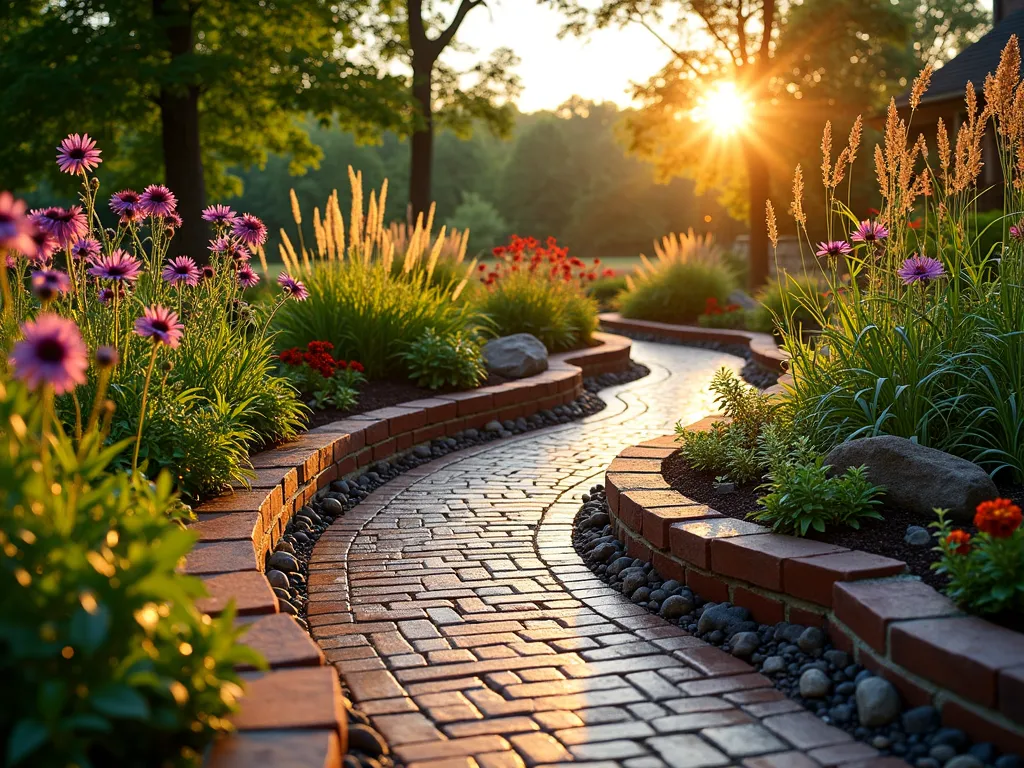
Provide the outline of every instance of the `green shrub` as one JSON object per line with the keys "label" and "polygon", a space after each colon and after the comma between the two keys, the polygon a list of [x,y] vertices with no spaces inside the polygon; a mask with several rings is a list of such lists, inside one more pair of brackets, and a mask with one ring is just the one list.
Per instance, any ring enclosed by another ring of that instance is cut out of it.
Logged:
{"label": "green shrub", "polygon": [[[813,330],[819,328],[819,321],[826,309],[828,299],[820,288],[818,280],[808,275],[793,275],[783,273],[759,291],[756,297],[759,306],[747,313],[748,328],[755,331],[776,334],[780,326],[787,330]],[[817,308],[817,312],[808,311],[804,305],[813,304]]]}
{"label": "green shrub", "polygon": [[764,464],[759,448],[759,439],[763,431],[776,421],[777,415],[770,398],[739,379],[732,370],[723,367],[713,376],[710,389],[716,393],[716,402],[727,420],[714,423],[707,431],[688,430],[679,422],[676,426],[677,441],[682,443],[680,451],[692,468],[724,476],[738,483],[749,482],[761,476]]}
{"label": "green shrub", "polygon": [[365,382],[364,369],[360,361],[339,359],[332,355],[333,345],[325,340],[309,341],[306,348],[294,348],[283,350],[278,356],[282,372],[304,396],[310,397],[309,406],[321,410],[332,407],[343,410],[354,407],[358,398],[358,387]]}
{"label": "green shrub", "polygon": [[463,389],[477,387],[488,376],[479,343],[462,332],[441,337],[431,328],[411,344],[403,354],[404,361],[410,373],[410,378],[417,384],[434,390],[449,386]]}
{"label": "green shrub", "polygon": [[883,489],[868,482],[865,467],[849,468],[841,475],[829,476],[829,467],[824,464],[824,456],[814,450],[806,438],[799,438],[790,451],[780,450],[785,444],[769,431],[761,443],[762,461],[769,466],[769,480],[763,487],[769,491],[758,500],[759,510],[748,515],[751,519],[771,525],[773,531],[804,536],[811,530],[823,533],[828,525],[843,525],[857,529],[864,519],[884,519],[876,509]]}
{"label": "green shrub", "polygon": [[494,205],[478,194],[473,192],[463,194],[461,202],[446,223],[449,229],[466,231],[470,233],[468,247],[470,254],[488,253],[505,238],[509,230],[508,225]]}
{"label": "green shrub", "polygon": [[723,303],[735,286],[734,278],[726,268],[720,264],[695,261],[658,264],[651,270],[637,273],[630,279],[627,291],[620,296],[621,313],[626,317],[643,320],[684,324],[694,322],[703,311],[709,297]]}
{"label": "green shrub", "polygon": [[1021,526],[1021,509],[1009,499],[998,499],[978,505],[974,521],[980,532],[973,536],[962,530],[953,529],[945,510],[936,510],[938,520],[930,526],[935,529],[939,545],[936,549],[942,557],[931,567],[950,579],[945,593],[959,605],[973,612],[987,614],[1021,614],[1024,610],[1024,530]]}
{"label": "green shrub", "polygon": [[141,474],[111,472],[108,465],[127,443],[105,444],[104,434],[92,428],[75,442],[57,425],[43,425],[53,415],[19,384],[0,385],[0,423],[4,424],[0,452],[0,539],[5,553],[0,574],[0,668],[6,695],[0,698],[0,738],[6,746],[5,766],[197,765],[213,736],[229,727],[226,718],[241,690],[236,664],[263,665],[256,654],[238,644],[232,609],[214,621],[200,614],[193,603],[205,593],[201,581],[175,571],[180,560],[191,548],[197,538],[171,519],[185,513],[173,494],[171,476],[162,472],[152,483]]}
{"label": "green shrub", "polygon": [[310,295],[306,301],[286,303],[274,318],[274,326],[279,332],[278,344],[281,348],[304,347],[311,341],[329,341],[340,358],[360,360],[369,379],[379,379],[398,374],[408,377],[409,369],[401,355],[405,345],[422,337],[429,328],[444,336],[450,336],[473,326],[476,315],[471,305],[453,300],[451,290],[428,284],[425,274],[392,274],[389,266],[380,262],[363,263],[352,259],[341,262],[326,262],[317,266],[306,282]]}
{"label": "green shrub", "polygon": [[489,319],[491,329],[500,337],[520,333],[530,333],[536,337],[553,353],[587,345],[598,325],[596,302],[585,294],[573,283],[523,271],[508,273],[479,294],[476,305],[480,313]]}
{"label": "green shrub", "polygon": [[619,295],[626,290],[626,276],[611,276],[601,277],[587,286],[587,294],[597,302],[601,310],[610,310],[616,308]]}

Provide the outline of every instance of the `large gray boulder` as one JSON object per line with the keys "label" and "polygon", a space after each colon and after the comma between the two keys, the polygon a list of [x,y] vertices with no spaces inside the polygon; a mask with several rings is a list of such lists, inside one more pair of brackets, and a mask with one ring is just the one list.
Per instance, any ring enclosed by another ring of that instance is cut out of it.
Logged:
{"label": "large gray boulder", "polygon": [[880,436],[849,441],[834,448],[825,459],[832,473],[842,473],[846,468],[865,465],[870,482],[886,487],[884,499],[887,504],[916,513],[925,519],[932,520],[934,508],[947,508],[953,521],[966,522],[972,519],[977,505],[998,495],[996,486],[985,471],[972,462],[935,449],[929,448],[898,436]]}
{"label": "large gray boulder", "polygon": [[521,333],[492,340],[484,346],[482,352],[489,371],[506,378],[517,379],[535,375],[548,369],[548,355],[545,346],[539,339],[528,333]]}

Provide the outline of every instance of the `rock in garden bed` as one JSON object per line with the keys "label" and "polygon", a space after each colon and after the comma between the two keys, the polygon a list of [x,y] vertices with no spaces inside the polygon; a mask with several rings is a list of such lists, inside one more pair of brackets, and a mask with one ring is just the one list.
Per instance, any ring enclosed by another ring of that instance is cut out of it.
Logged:
{"label": "rock in garden bed", "polygon": [[773,681],[774,686],[826,722],[844,730],[883,753],[899,756],[917,768],[1024,768],[1019,756],[999,753],[991,743],[972,743],[964,731],[941,727],[939,713],[931,706],[910,708],[890,683],[854,662],[846,652],[832,647],[824,630],[783,622],[773,625],[755,622],[747,609],[727,603],[712,603],[677,581],[664,579],[652,565],[627,555],[622,544],[613,535],[603,486],[597,485],[583,499],[584,504],[574,520],[573,543],[580,556],[600,579],[632,600],[705,641],[743,659]]}
{"label": "rock in garden bed", "polygon": [[548,353],[543,343],[533,335],[526,333],[520,333],[491,340],[484,345],[482,352],[489,372],[506,378],[517,379],[528,377],[545,371],[548,367]]}

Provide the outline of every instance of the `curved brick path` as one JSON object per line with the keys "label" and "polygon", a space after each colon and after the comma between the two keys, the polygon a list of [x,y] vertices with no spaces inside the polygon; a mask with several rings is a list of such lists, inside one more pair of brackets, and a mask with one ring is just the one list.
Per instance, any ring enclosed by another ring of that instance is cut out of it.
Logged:
{"label": "curved brick path", "polygon": [[650,377],[602,392],[609,408],[586,420],[493,443],[421,466],[377,490],[324,533],[314,552],[309,575],[309,617],[314,636],[344,677],[358,705],[392,745],[396,760],[412,768],[509,768],[575,762],[598,768],[697,768],[732,765],[787,768],[858,764],[884,766],[890,761],[869,758],[875,753],[782,697],[753,669],[633,604],[595,578],[571,548],[571,524],[581,499],[622,447],[670,432],[677,419],[690,424],[714,409],[706,384],[718,366],[741,367],[740,359],[711,351],[637,342],[632,356],[652,368]]}

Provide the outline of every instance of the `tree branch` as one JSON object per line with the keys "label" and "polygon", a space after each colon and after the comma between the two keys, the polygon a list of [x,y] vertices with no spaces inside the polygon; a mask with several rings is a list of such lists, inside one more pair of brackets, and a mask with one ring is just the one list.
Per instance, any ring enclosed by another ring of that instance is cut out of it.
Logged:
{"label": "tree branch", "polygon": [[698,4],[691,4],[692,9],[703,22],[707,30],[714,38],[726,51],[732,59],[735,66],[740,67],[742,65],[736,54],[715,27],[710,18]]}
{"label": "tree branch", "polygon": [[684,52],[677,49],[662,37],[646,20],[643,15],[638,12],[636,17],[632,19],[639,24],[650,33],[681,62],[691,69],[697,76],[703,76],[705,73],[700,72],[692,63],[688,55]]}
{"label": "tree branch", "polygon": [[427,37],[422,15],[422,0],[407,0],[406,4],[407,10],[410,44],[414,53],[422,52],[429,41]]}
{"label": "tree branch", "polygon": [[485,4],[485,0],[461,0],[459,7],[451,23],[441,33],[437,38],[429,41],[434,52],[435,60],[448,44],[452,41],[465,18],[468,13],[476,7]]}

